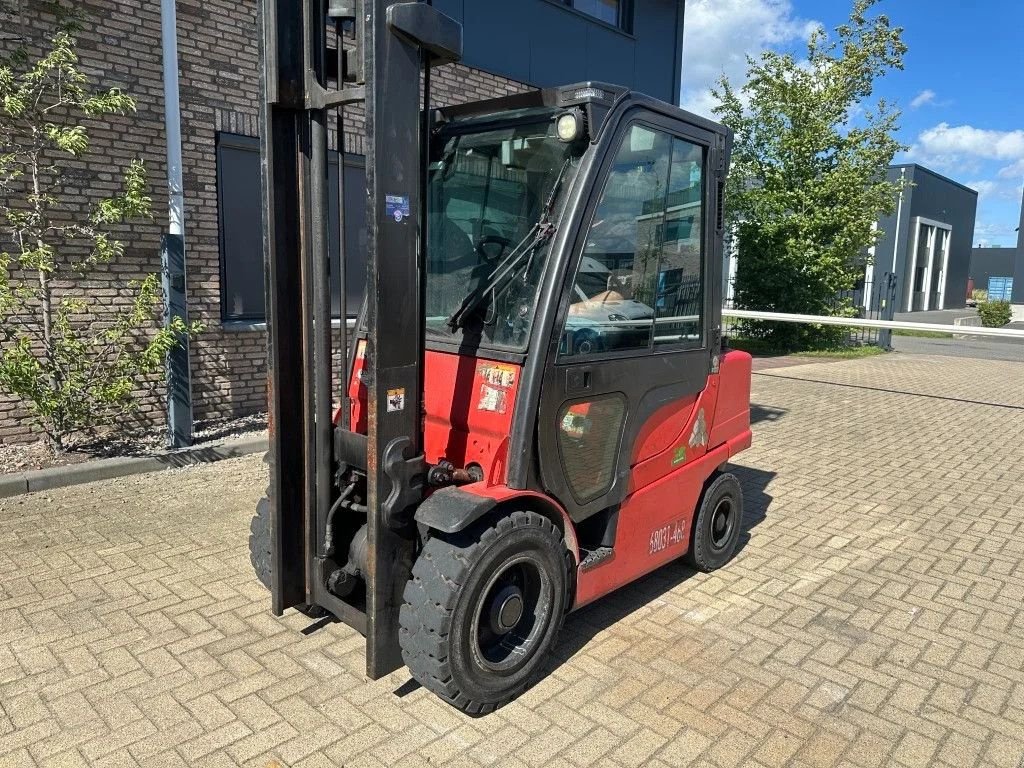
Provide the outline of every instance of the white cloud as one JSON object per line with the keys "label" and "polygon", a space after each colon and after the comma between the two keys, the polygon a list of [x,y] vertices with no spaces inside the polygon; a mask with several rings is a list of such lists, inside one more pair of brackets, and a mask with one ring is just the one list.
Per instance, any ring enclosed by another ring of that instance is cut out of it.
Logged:
{"label": "white cloud", "polygon": [[791,0],[689,0],[686,5],[686,22],[684,26],[681,103],[686,109],[709,116],[716,103],[709,90],[724,73],[735,85],[744,82],[748,56],[757,56],[767,48],[788,48],[805,41],[820,23],[796,17]]}
{"label": "white cloud", "polygon": [[987,243],[991,243],[992,238],[998,239],[1011,236],[1015,237],[1015,223],[1011,226],[1005,223],[995,223],[984,221],[978,221],[975,226],[975,240],[983,239]]}
{"label": "white cloud", "polygon": [[918,94],[910,103],[911,108],[916,109],[926,105],[934,103],[937,95],[932,89],[925,89]]}
{"label": "white cloud", "polygon": [[1024,158],[1022,158],[1013,163],[1002,168],[998,172],[998,177],[1005,179],[1019,179],[1024,176]]}
{"label": "white cloud", "polygon": [[914,146],[925,155],[941,157],[955,157],[968,156],[988,160],[1005,160],[1016,161],[1024,159],[1024,130],[1005,131],[981,129],[967,125],[952,126],[944,122],[922,132]]}
{"label": "white cloud", "polygon": [[980,197],[987,197],[992,196],[1000,191],[1000,186],[997,182],[990,180],[977,180],[967,182],[966,186],[977,191]]}

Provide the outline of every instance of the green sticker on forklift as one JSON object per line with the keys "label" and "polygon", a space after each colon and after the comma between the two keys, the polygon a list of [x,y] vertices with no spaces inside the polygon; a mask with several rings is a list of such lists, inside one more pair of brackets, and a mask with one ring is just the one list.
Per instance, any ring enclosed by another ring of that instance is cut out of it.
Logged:
{"label": "green sticker on forklift", "polygon": [[675,450],[672,462],[673,467],[674,466],[679,464],[685,462],[686,458],[686,446],[680,446]]}

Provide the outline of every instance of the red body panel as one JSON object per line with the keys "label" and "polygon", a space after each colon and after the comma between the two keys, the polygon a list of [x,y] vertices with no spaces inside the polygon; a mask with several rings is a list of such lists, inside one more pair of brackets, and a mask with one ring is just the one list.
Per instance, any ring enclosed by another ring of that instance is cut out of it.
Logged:
{"label": "red body panel", "polygon": [[[588,570],[578,572],[575,608],[580,607],[630,582],[685,554],[689,547],[693,521],[704,485],[710,476],[733,456],[751,445],[749,409],[751,358],[746,352],[731,351],[722,357],[719,372],[709,376],[705,389],[696,397],[683,398],[656,411],[640,431],[635,447],[629,494],[620,507],[614,555]],[[694,429],[703,414],[704,432]]]}
{"label": "red body panel", "polygon": [[658,410],[640,429],[633,451],[632,465],[636,465],[662,453],[675,445],[691,420],[699,395],[692,395],[670,403]]}
{"label": "red body panel", "polygon": [[[722,356],[719,377],[719,391],[713,421],[709,423],[710,445],[716,445],[725,443],[745,433],[749,435],[750,419],[750,397],[752,366],[752,359],[749,354],[739,351],[730,351]],[[748,442],[743,448],[750,447]]]}
{"label": "red body panel", "polygon": [[630,494],[620,508],[614,554],[592,569],[578,572],[576,598],[573,608],[578,608],[636,579],[681,556],[687,551],[695,508],[705,481],[729,457],[728,447],[720,446],[695,461]]}
{"label": "red body panel", "polygon": [[[496,485],[505,482],[510,426],[521,374],[519,366],[471,357],[428,350],[425,357],[424,386],[424,450],[427,461],[434,464],[445,458],[460,469],[476,463],[483,469],[486,485]],[[357,347],[349,389],[351,430],[366,434],[367,391],[362,379],[366,342],[360,341]]]}
{"label": "red body panel", "polygon": [[[730,351],[722,357],[719,372],[710,375],[700,394],[685,396],[658,409],[640,429],[634,445],[623,448],[632,452],[629,492],[620,508],[614,554],[588,570],[578,569],[574,610],[630,582],[685,554],[689,547],[692,523],[704,484],[715,471],[751,443],[749,401],[752,358],[744,352]],[[445,458],[461,469],[475,463],[484,470],[484,481],[464,486],[463,490],[504,503],[520,499],[532,506],[539,506],[562,517],[568,547],[579,563],[580,555],[574,524],[559,502],[539,492],[510,489],[505,486],[510,427],[522,370],[516,365],[428,350],[425,361],[424,434],[426,460],[433,463]],[[364,343],[359,341],[349,391],[352,430],[366,433],[366,389],[362,382]]]}
{"label": "red body panel", "polygon": [[461,468],[475,463],[484,469],[485,484],[496,485],[505,482],[510,428],[520,377],[520,366],[453,354],[428,351],[426,357],[424,397],[425,411],[424,441],[426,458],[432,464],[444,458]]}
{"label": "red body panel", "polygon": [[[363,381],[363,371],[365,363],[365,341],[361,340],[357,342],[353,366],[348,384],[348,392],[350,416],[350,431],[362,434],[367,434],[367,389]],[[340,408],[335,414],[334,420],[336,424],[340,421]]]}
{"label": "red body panel", "polygon": [[[679,419],[673,414],[667,422],[673,425],[673,435],[660,452],[650,454],[639,460],[634,459],[630,481],[630,493],[634,492],[674,472],[681,465],[691,462],[705,454],[710,443],[706,440],[698,441],[691,445],[691,435],[698,420],[703,417],[706,430],[713,417],[719,384],[718,376],[710,375],[704,390],[698,396],[685,398],[678,402],[690,404],[685,413],[686,418],[679,429]],[[666,406],[653,414],[646,424],[657,423],[662,417],[662,413],[672,406]]]}
{"label": "red body panel", "polygon": [[526,501],[530,506],[541,505],[550,510],[556,510],[562,519],[565,535],[566,545],[575,558],[575,562],[579,563],[580,555],[574,525],[568,514],[560,504],[547,495],[532,491],[511,489],[503,485],[489,486],[484,482],[463,486],[462,490],[471,492],[481,496],[494,499],[498,503],[510,502],[518,499]]}

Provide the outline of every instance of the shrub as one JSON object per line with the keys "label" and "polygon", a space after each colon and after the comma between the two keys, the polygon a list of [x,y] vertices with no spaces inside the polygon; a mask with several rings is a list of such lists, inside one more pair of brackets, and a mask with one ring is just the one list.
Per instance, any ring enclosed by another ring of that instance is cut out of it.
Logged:
{"label": "shrub", "polygon": [[978,304],[978,310],[982,323],[986,327],[1001,327],[1009,323],[1012,317],[1012,310],[1009,301],[985,301]]}
{"label": "shrub", "polygon": [[41,58],[33,60],[24,46],[0,59],[0,255],[0,388],[20,399],[43,430],[52,449],[59,452],[68,433],[117,422],[124,413],[135,408],[140,387],[163,370],[167,354],[187,336],[198,332],[200,327],[177,318],[166,328],[157,323],[162,302],[157,274],[123,287],[124,302],[111,308],[103,306],[90,290],[67,296],[68,287],[106,269],[124,254],[124,244],[115,237],[123,223],[151,217],[151,203],[144,166],[135,160],[120,172],[122,190],[92,206],[82,205],[81,183],[70,171],[91,149],[86,127],[109,115],[134,113],[135,101],[121,90],[94,88],[79,65],[73,26],[60,22]]}

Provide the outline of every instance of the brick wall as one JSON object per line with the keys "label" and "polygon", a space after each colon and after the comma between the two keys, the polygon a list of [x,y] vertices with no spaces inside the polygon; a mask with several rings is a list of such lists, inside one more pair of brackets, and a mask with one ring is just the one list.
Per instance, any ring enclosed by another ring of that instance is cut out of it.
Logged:
{"label": "brick wall", "polygon": [[[177,5],[184,187],[186,204],[185,229],[190,317],[202,321],[207,329],[192,346],[192,383],[195,419],[207,420],[246,414],[265,409],[265,335],[262,330],[221,324],[220,271],[216,166],[216,132],[258,136],[259,95],[256,3],[221,0],[180,0]],[[106,300],[110,305],[125,300],[124,282],[159,270],[159,237],[166,227],[166,206],[159,4],[93,0],[79,4],[89,17],[79,37],[83,69],[106,86],[122,86],[138,100],[138,114],[132,118],[117,118],[92,133],[95,152],[84,170],[101,184],[97,197],[114,178],[109,168],[124,166],[134,157],[145,158],[154,200],[154,221],[132,226],[123,233],[127,248],[119,267],[99,276],[110,295]],[[432,79],[434,103],[441,105],[504,95],[526,90],[523,84],[456,64],[435,70]],[[10,398],[0,393],[0,443],[32,439],[24,413]],[[138,422],[158,427],[163,419],[162,393],[159,386],[145,395]],[[362,153],[362,108],[350,108],[346,114],[346,151]],[[52,28],[52,19],[39,12],[38,2],[22,2],[22,19],[36,37]],[[259,254],[254,254],[254,268],[262,268]]]}

